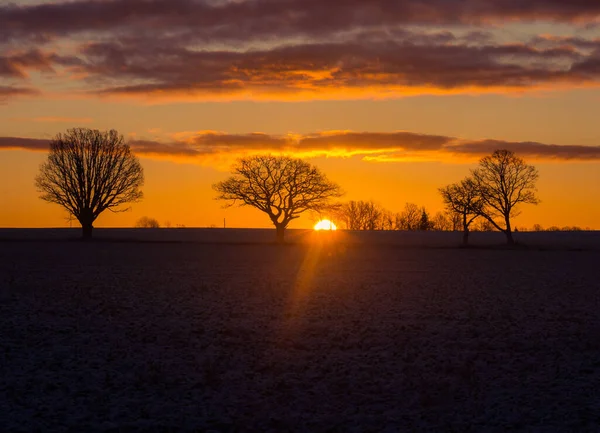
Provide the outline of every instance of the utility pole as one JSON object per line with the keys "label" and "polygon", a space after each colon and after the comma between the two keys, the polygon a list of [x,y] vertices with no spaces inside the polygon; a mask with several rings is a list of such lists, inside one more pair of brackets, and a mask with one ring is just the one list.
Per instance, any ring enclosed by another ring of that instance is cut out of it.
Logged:
{"label": "utility pole", "polygon": [[223,227],[225,230],[226,226],[226,220],[224,217],[223,222]]}

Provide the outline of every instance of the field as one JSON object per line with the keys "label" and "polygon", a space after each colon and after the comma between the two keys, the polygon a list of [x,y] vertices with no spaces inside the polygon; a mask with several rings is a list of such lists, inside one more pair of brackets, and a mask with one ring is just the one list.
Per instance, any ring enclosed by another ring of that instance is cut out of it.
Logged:
{"label": "field", "polygon": [[405,244],[384,235],[320,236],[303,232],[290,232],[291,245],[280,246],[259,241],[261,230],[246,236],[247,242],[234,242],[236,231],[197,232],[180,229],[161,239],[155,232],[99,231],[106,241],[87,244],[63,239],[66,231],[0,231],[0,301],[0,431],[150,431],[283,432],[287,431],[352,432],[374,431],[536,432],[599,431],[600,395],[600,251],[597,234],[538,239],[545,247],[508,250],[501,248],[449,249],[449,239]]}

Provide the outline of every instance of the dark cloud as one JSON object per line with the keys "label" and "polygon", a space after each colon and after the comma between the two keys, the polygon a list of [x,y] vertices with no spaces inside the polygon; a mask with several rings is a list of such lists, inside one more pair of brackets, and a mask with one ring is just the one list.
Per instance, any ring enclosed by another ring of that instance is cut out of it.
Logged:
{"label": "dark cloud", "polygon": [[356,150],[365,151],[383,151],[389,149],[416,150],[437,150],[441,149],[453,139],[448,137],[424,134],[420,134],[402,131],[402,132],[385,133],[365,132],[335,132],[324,134],[314,134],[303,137],[299,142],[299,149],[320,150],[345,150],[352,151]]}
{"label": "dark cloud", "polygon": [[210,2],[199,0],[79,0],[20,6],[10,5],[0,7],[0,38],[7,41],[17,38],[27,38],[42,41],[55,37],[79,33],[120,31],[126,29],[141,31],[151,31],[169,29],[192,34],[205,40],[245,40],[253,38],[276,38],[296,36],[320,36],[367,26],[391,26],[411,24],[458,24],[513,20],[538,20],[575,22],[596,22],[600,14],[600,3],[595,0],[421,0],[408,1],[388,0],[338,0],[334,1],[312,0],[255,0]]}
{"label": "dark cloud", "polygon": [[38,91],[30,88],[9,86],[4,86],[0,85],[0,103],[4,101],[9,98],[20,96],[36,95]]}
{"label": "dark cloud", "polygon": [[93,94],[163,97],[272,99],[277,98],[320,98],[388,96],[414,92],[504,91],[508,88],[522,90],[560,83],[564,85],[600,84],[600,73],[597,66],[598,41],[577,37],[540,36],[528,42],[499,43],[493,33],[482,31],[480,24],[495,20],[500,25],[508,19],[530,22],[539,20],[594,23],[600,20],[600,2],[579,0],[422,0],[416,1],[380,0],[245,0],[240,1],[176,0],[81,0],[37,4],[0,6],[0,43],[12,48],[0,57],[0,77],[25,80],[30,70],[50,72],[65,67],[72,78]]}
{"label": "dark cloud", "polygon": [[42,72],[54,72],[53,64],[64,64],[73,65],[78,63],[74,58],[71,62],[66,58],[53,53],[45,53],[36,49],[26,51],[0,56],[0,76],[15,78],[26,78],[28,75],[27,70],[36,70]]}
{"label": "dark cloud", "polygon": [[418,43],[402,40],[376,41],[371,38],[360,41],[287,45],[264,50],[236,51],[206,51],[175,47],[168,48],[147,43],[128,46],[121,43],[104,42],[87,45],[83,52],[85,63],[75,69],[88,75],[101,94],[168,95],[174,93],[204,96],[235,95],[249,93],[256,95],[280,96],[311,93],[343,91],[395,91],[422,88],[449,90],[468,88],[489,89],[517,88],[522,89],[558,83],[580,84],[600,81],[600,72],[588,66],[594,55],[584,53],[571,46],[559,46],[539,48],[522,44],[482,45]]}
{"label": "dark cloud", "polygon": [[571,160],[600,160],[600,146],[562,145],[545,144],[536,142],[511,142],[489,139],[491,140],[473,141],[457,144],[447,148],[446,150],[457,154],[483,156],[491,153],[497,149],[508,149],[524,157],[544,159]]}
{"label": "dark cloud", "polygon": [[212,154],[228,153],[255,151],[259,151],[263,149],[268,149],[272,151],[284,151],[291,148],[292,144],[291,139],[284,137],[278,137],[260,133],[240,134],[229,134],[213,132],[205,132],[196,135],[185,141],[167,142],[168,143],[149,140],[134,140],[130,142],[131,147],[139,154],[170,155],[181,156],[204,156]]}
{"label": "dark cloud", "polygon": [[50,140],[44,139],[25,138],[15,137],[0,137],[0,150],[4,149],[5,150],[18,149],[34,151],[47,151],[49,147]]}
{"label": "dark cloud", "polygon": [[[184,139],[164,141],[135,139],[128,142],[137,155],[167,158],[187,159],[192,162],[214,157],[233,158],[244,154],[261,153],[285,153],[308,157],[313,156],[324,156],[339,157],[358,156],[373,160],[386,161],[402,160],[408,155],[434,160],[442,160],[450,157],[467,158],[471,159],[491,154],[495,149],[507,149],[515,152],[520,156],[537,160],[561,160],[600,161],[600,146],[562,145],[547,144],[535,142],[514,142],[490,139],[484,140],[463,140],[455,137],[421,134],[403,131],[386,133],[368,132],[333,131],[302,135],[271,135],[262,133],[230,134],[208,131],[198,133]],[[7,137],[0,137],[0,149],[20,149],[45,152],[48,148],[49,140]]]}

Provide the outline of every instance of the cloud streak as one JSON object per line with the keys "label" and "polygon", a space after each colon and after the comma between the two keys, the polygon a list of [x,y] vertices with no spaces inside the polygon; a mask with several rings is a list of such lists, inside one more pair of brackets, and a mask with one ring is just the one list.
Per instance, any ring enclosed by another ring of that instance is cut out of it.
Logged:
{"label": "cloud streak", "polygon": [[[514,142],[490,139],[478,140],[468,140],[454,137],[424,134],[402,131],[386,133],[373,132],[331,131],[308,134],[271,135],[262,133],[233,134],[211,131],[202,131],[192,134],[188,134],[183,138],[166,141],[135,139],[128,142],[138,156],[180,161],[206,163],[216,160],[228,160],[250,154],[287,154],[303,157],[360,157],[367,161],[386,162],[417,160],[443,161],[454,160],[473,160],[489,154],[498,149],[509,149],[523,157],[534,160],[551,161],[600,161],[600,146],[560,145],[531,142]],[[47,151],[50,141],[43,139],[0,137],[0,149],[18,149],[36,151]]]}
{"label": "cloud streak", "polygon": [[89,123],[93,122],[93,119],[89,117],[71,117],[49,116],[44,116],[40,117],[29,118],[21,117],[17,117],[8,119],[12,121],[23,122],[50,123],[69,123],[74,124]]}

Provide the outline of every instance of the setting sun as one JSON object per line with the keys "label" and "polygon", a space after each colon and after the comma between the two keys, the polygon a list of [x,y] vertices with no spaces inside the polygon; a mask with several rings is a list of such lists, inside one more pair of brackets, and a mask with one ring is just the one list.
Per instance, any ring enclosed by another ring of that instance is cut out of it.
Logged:
{"label": "setting sun", "polygon": [[337,230],[337,228],[335,224],[329,220],[321,220],[314,226],[314,230],[320,231],[323,230]]}

